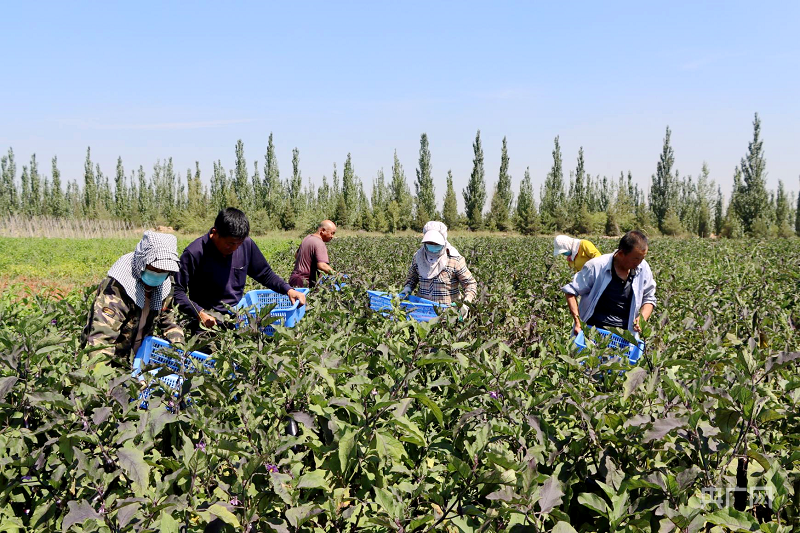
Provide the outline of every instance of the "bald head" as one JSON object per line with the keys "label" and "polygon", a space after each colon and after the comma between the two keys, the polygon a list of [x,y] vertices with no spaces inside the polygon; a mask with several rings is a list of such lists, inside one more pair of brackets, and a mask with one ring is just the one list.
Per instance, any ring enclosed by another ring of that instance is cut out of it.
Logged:
{"label": "bald head", "polygon": [[330,220],[323,220],[319,225],[316,234],[326,243],[332,240],[335,234],[337,229],[335,223]]}

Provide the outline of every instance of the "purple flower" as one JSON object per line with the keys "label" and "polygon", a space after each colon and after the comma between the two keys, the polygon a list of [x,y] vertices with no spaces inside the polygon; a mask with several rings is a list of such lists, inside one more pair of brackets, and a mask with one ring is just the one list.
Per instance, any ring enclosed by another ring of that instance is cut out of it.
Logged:
{"label": "purple flower", "polygon": [[201,441],[196,444],[196,449],[205,452],[206,450],[206,443],[205,445],[204,441]]}
{"label": "purple flower", "polygon": [[21,477],[21,480],[24,481],[31,480],[33,476],[25,475]]}
{"label": "purple flower", "polygon": [[378,393],[377,389],[372,389],[371,394],[372,396],[376,396]]}
{"label": "purple flower", "polygon": [[235,506],[237,506],[241,504],[240,500],[235,496],[230,500],[230,505]]}
{"label": "purple flower", "polygon": [[496,391],[490,391],[489,394],[492,399],[499,399],[502,395],[502,394]]}
{"label": "purple flower", "polygon": [[280,472],[279,471],[278,467],[276,465],[272,464],[267,464],[266,467],[267,472],[276,473]]}
{"label": "purple flower", "polygon": [[52,319],[51,322],[52,325],[57,325],[57,321],[56,319]]}
{"label": "purple flower", "polygon": [[105,505],[104,502],[103,502],[98,510],[98,513],[101,514],[101,515],[106,513]]}

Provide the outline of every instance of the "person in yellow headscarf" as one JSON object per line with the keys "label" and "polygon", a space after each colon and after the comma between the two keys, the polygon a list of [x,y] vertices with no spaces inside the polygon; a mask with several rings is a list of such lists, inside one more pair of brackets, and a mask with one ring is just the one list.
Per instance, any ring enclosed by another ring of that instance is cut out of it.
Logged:
{"label": "person in yellow headscarf", "polygon": [[572,238],[566,235],[557,235],[554,240],[554,256],[565,256],[570,267],[575,273],[580,272],[587,261],[602,255],[600,251],[588,240]]}

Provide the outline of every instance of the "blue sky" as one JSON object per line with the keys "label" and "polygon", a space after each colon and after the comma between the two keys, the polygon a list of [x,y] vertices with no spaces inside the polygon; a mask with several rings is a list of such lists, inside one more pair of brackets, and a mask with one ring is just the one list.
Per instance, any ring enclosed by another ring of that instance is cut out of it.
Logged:
{"label": "blue sky", "polygon": [[0,49],[4,50],[0,102],[0,149],[14,148],[19,169],[35,151],[45,173],[54,154],[64,178],[81,182],[86,146],[106,174],[113,175],[118,155],[122,157],[128,173],[142,164],[148,172],[157,159],[171,157],[181,173],[198,161],[207,182],[215,159],[232,168],[236,140],[243,139],[249,164],[256,158],[262,167],[269,133],[273,131],[283,178],[290,175],[292,148],[299,147],[303,176],[318,183],[352,152],[355,171],[368,186],[382,167],[388,176],[396,148],[412,189],[421,132],[429,135],[437,198],[441,204],[447,170],[452,168],[459,199],[472,167],[472,141],[481,129],[489,194],[498,172],[502,137],[507,136],[515,191],[528,165],[537,191],[551,164],[553,137],[560,135],[565,169],[574,169],[579,147],[583,145],[588,173],[613,177],[630,170],[637,182],[646,187],[655,168],[666,126],[670,126],[678,171],[697,176],[704,161],[727,196],[735,167],[746,152],[755,111],[761,116],[770,189],[782,178],[788,190],[797,191],[800,172],[800,41],[796,36],[800,2],[727,2],[433,2],[218,3],[16,3],[4,5]]}

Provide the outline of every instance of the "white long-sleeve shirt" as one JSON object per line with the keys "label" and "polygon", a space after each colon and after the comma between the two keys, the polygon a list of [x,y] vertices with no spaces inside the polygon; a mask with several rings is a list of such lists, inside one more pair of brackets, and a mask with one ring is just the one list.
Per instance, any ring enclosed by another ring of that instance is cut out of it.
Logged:
{"label": "white long-sleeve shirt", "polygon": [[[612,278],[611,270],[614,253],[608,253],[587,262],[579,273],[575,275],[570,283],[562,287],[563,292],[580,297],[579,304],[579,311],[580,319],[585,323],[592,316],[599,300]],[[655,306],[657,301],[655,295],[656,285],[649,265],[645,260],[634,270],[635,274],[633,281],[633,295],[628,322],[628,329],[633,332],[634,321],[643,305],[649,303]]]}

